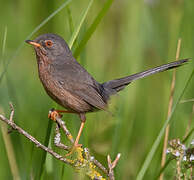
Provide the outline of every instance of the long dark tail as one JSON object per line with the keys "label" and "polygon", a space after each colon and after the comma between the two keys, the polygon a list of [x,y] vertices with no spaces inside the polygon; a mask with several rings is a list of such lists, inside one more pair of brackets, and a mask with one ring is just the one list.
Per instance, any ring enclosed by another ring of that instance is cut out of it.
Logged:
{"label": "long dark tail", "polygon": [[107,100],[108,100],[110,95],[114,94],[119,91],[123,89],[124,88],[133,81],[139,79],[143,78],[150,75],[164,71],[174,68],[178,67],[186,63],[190,59],[184,59],[176,61],[170,63],[159,66],[145,71],[128,76],[124,77],[119,79],[111,80],[102,84],[102,85],[104,89],[103,95],[106,101]]}

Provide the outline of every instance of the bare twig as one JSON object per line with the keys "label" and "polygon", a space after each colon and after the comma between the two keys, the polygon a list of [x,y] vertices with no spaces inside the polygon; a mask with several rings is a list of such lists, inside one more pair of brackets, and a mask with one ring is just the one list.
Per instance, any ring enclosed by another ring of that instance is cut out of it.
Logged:
{"label": "bare twig", "polygon": [[109,175],[110,180],[114,180],[115,179],[114,175],[114,171],[113,170],[116,166],[118,162],[118,161],[120,158],[121,154],[119,153],[118,153],[114,161],[112,162],[109,154],[107,157],[107,158],[109,170],[108,177]]}
{"label": "bare twig", "polygon": [[108,174],[108,170],[98,161],[93,157],[95,156],[91,156],[88,148],[84,148],[85,153],[87,157],[87,159],[89,159],[94,162],[94,164],[106,174]]}
{"label": "bare twig", "polygon": [[11,102],[9,103],[11,111],[9,120],[13,122],[14,110],[13,104]]}
{"label": "bare twig", "polygon": [[59,126],[60,125],[56,124],[56,130],[55,128],[56,134],[54,140],[54,144],[58,147],[65,150],[69,150],[69,147],[65,145],[62,143],[61,142],[61,136],[59,128]]}
{"label": "bare twig", "polygon": [[98,161],[95,159],[93,159],[94,164],[106,174],[108,174],[108,170]]}
{"label": "bare twig", "polygon": [[[7,131],[7,125],[2,122],[1,124],[0,122],[2,135],[4,141],[6,150],[9,163],[10,168],[12,175],[13,180],[19,180],[21,179],[19,173],[18,167],[15,155],[13,146],[10,136]],[[0,107],[0,111],[2,111],[3,113],[3,111]]]}
{"label": "bare twig", "polygon": [[73,137],[67,128],[64,121],[62,121],[62,119],[58,116],[57,115],[56,120],[57,124],[62,128],[70,142],[73,144],[74,144],[74,140]]}

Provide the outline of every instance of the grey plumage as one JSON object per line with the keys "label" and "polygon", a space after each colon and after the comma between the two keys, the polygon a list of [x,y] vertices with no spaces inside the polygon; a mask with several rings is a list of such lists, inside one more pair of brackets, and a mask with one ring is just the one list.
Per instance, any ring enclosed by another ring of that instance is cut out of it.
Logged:
{"label": "grey plumage", "polygon": [[153,68],[149,69],[145,71],[121,78],[113,80],[111,80],[102,84],[102,85],[105,90],[106,98],[108,98],[109,100],[110,95],[114,94],[122,90],[128,85],[132,82],[139,79],[143,78],[150,75],[164,71],[181,66],[182,65],[187,62],[188,62],[189,59],[184,59],[176,61],[166,64]]}
{"label": "grey plumage", "polygon": [[[128,76],[119,79],[111,80],[102,84],[98,83],[74,58],[66,42],[60,36],[53,34],[44,34],[35,39],[33,42],[40,44],[40,48],[35,46],[35,50],[37,55],[37,59],[39,70],[39,76],[46,91],[55,101],[64,107],[78,113],[84,113],[93,111],[98,110],[106,110],[111,95],[115,94],[125,88],[129,84],[133,81],[156,73],[180,66],[188,61],[188,59],[179,60],[138,73]],[[51,47],[46,46],[45,42],[49,40],[53,42]]]}

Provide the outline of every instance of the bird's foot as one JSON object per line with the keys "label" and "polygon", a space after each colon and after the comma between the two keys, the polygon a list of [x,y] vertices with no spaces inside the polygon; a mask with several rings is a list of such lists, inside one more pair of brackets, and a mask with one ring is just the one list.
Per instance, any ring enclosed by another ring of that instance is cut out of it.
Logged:
{"label": "bird's foot", "polygon": [[54,121],[56,121],[56,118],[59,117],[61,118],[62,116],[58,111],[53,108],[49,111],[48,116],[48,118]]}
{"label": "bird's foot", "polygon": [[81,148],[82,148],[82,144],[76,144],[74,143],[70,150],[65,156],[67,157],[71,155],[75,152]]}

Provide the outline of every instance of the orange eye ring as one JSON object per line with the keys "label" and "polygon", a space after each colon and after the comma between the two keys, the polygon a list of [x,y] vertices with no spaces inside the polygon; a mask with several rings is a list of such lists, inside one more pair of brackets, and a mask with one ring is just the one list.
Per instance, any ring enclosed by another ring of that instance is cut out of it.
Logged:
{"label": "orange eye ring", "polygon": [[47,47],[52,47],[53,43],[51,40],[46,40],[45,43]]}

